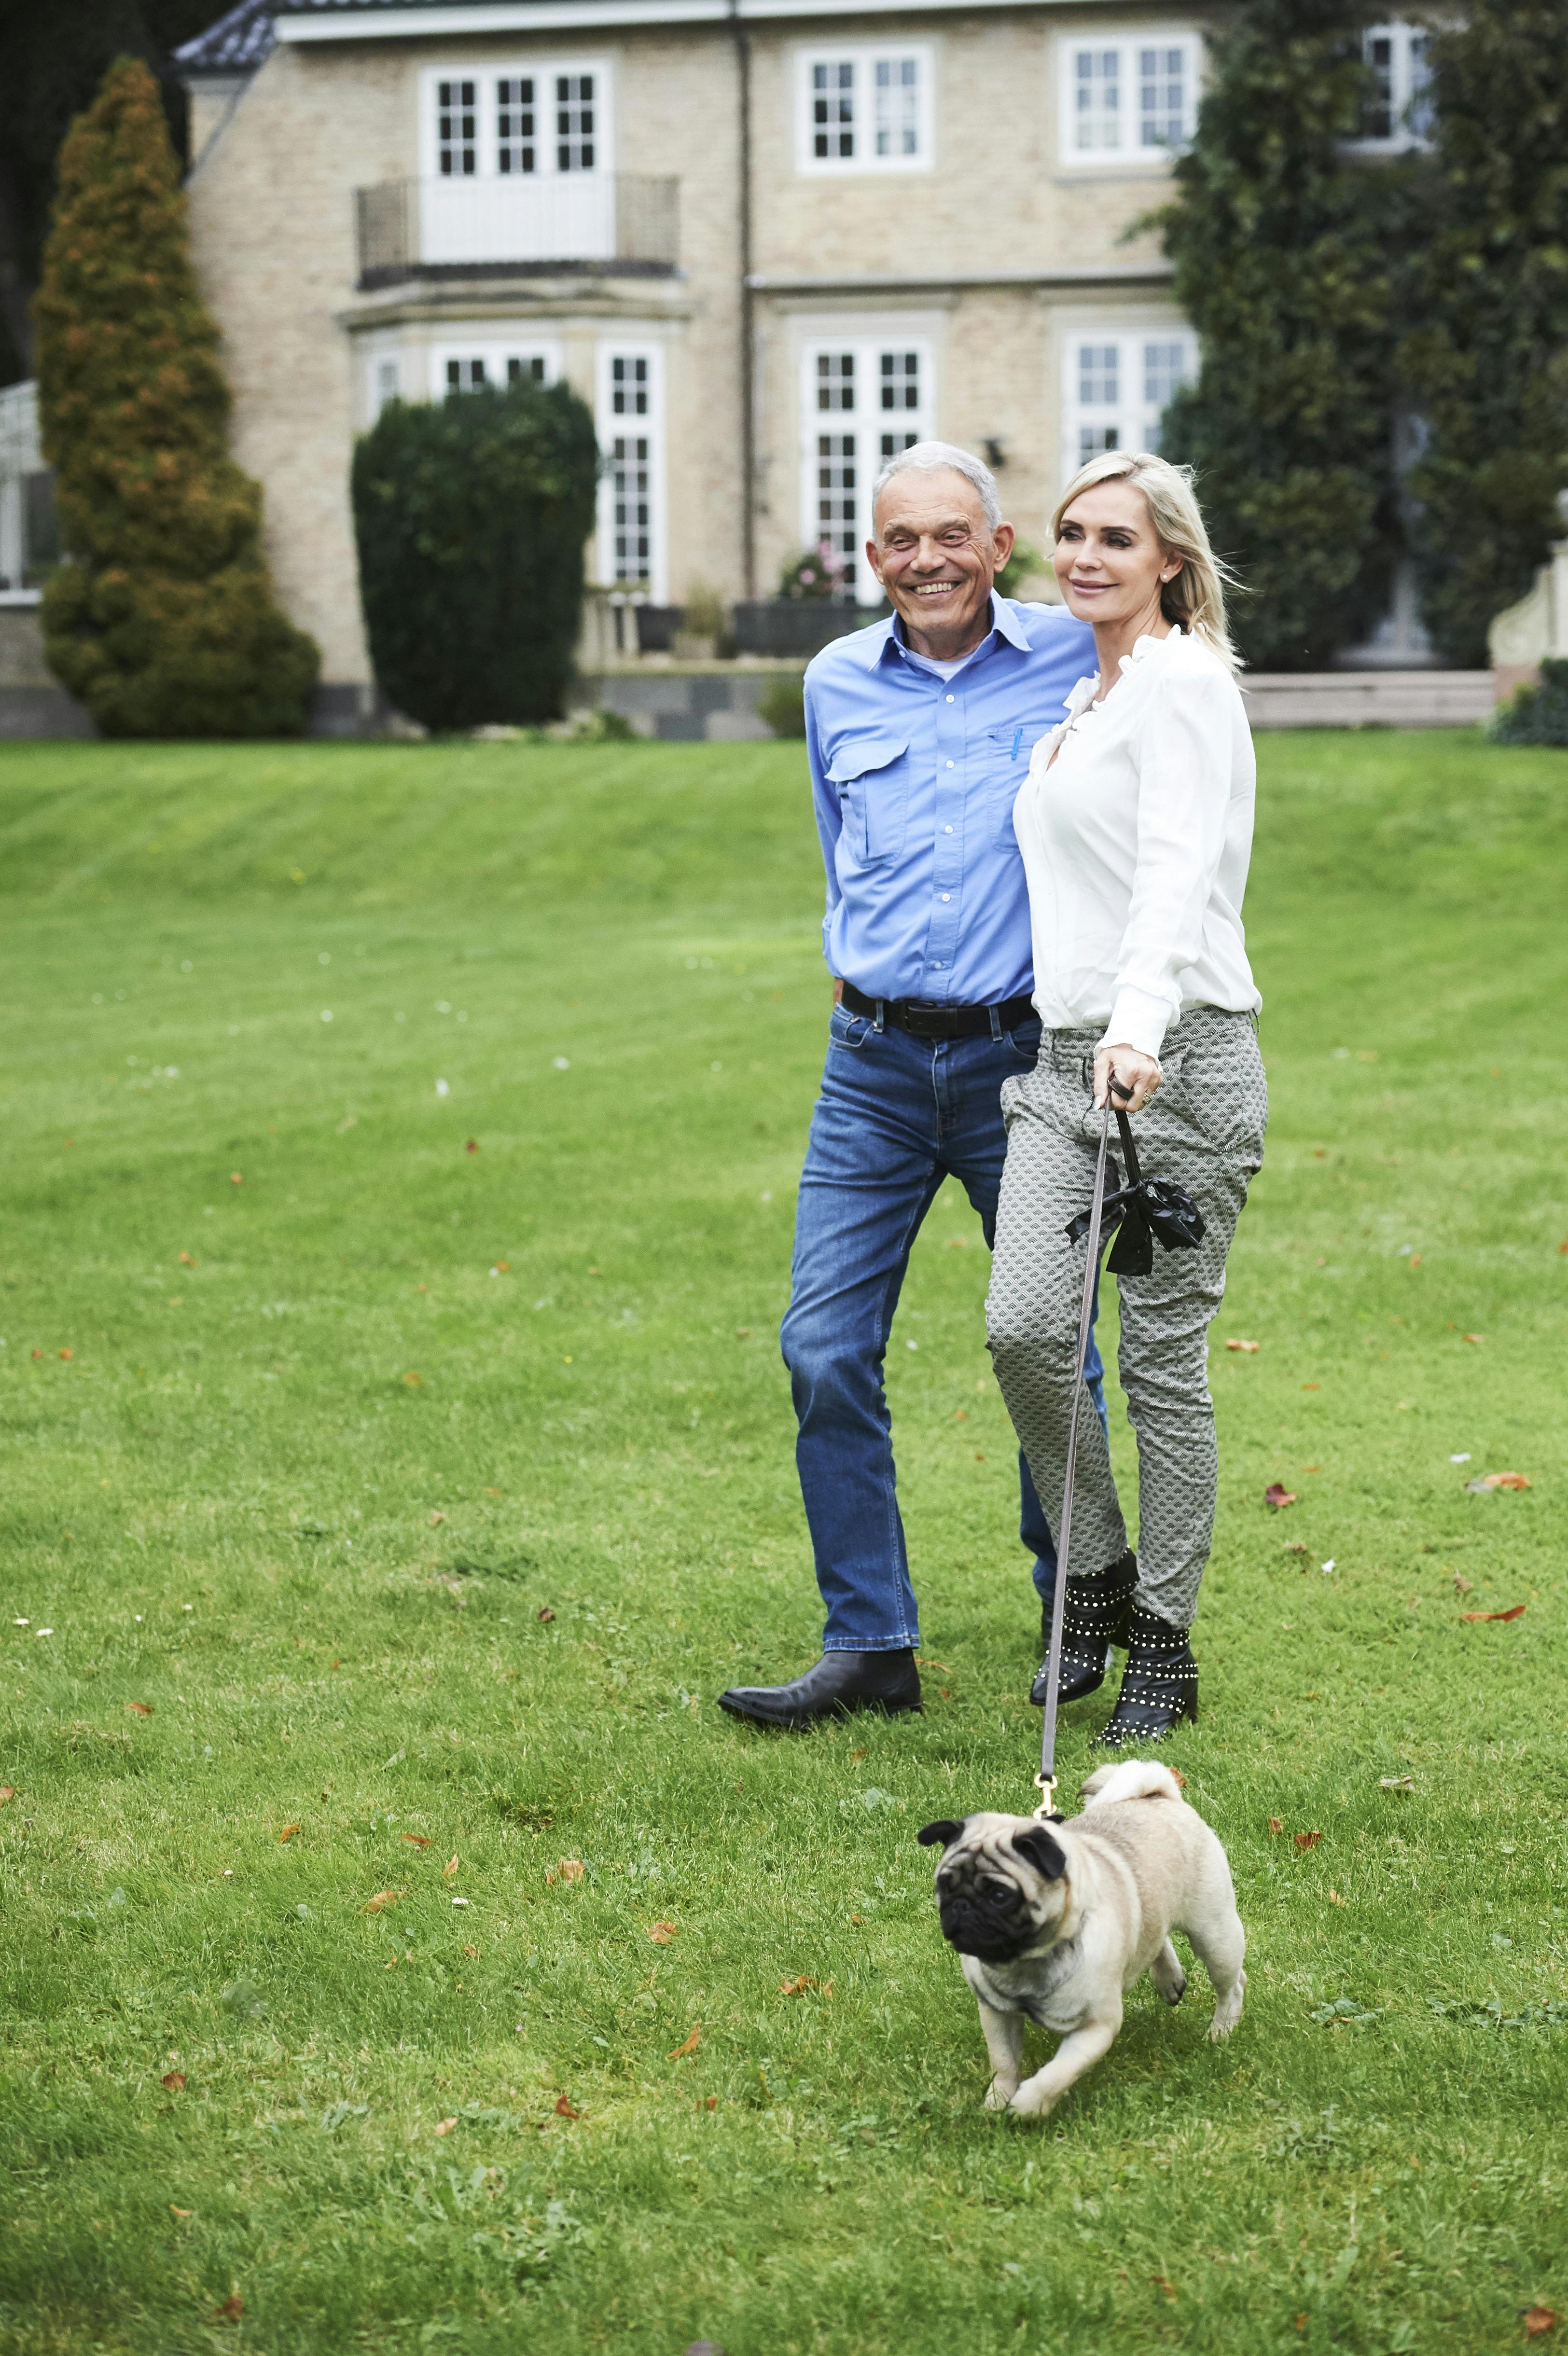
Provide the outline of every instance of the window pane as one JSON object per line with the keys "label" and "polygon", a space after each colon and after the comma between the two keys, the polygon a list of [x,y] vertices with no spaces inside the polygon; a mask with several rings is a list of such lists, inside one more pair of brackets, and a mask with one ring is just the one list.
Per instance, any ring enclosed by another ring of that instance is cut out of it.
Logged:
{"label": "window pane", "polygon": [[509,385],[527,381],[542,384],[546,382],[546,362],[542,355],[526,356],[510,356],[507,361],[507,378]]}
{"label": "window pane", "polygon": [[814,156],[820,160],[852,160],[855,154],[854,96],[854,67],[853,61],[814,63],[812,70],[812,130]]}
{"label": "window pane", "polygon": [[556,169],[562,173],[595,170],[596,153],[595,78],[591,75],[562,75],[555,78]]}
{"label": "window pane", "polygon": [[881,158],[915,157],[919,150],[919,112],[918,61],[916,58],[893,58],[875,59],[874,70],[874,124],[875,154]]}
{"label": "window pane", "polygon": [[534,80],[531,78],[500,78],[497,83],[497,166],[500,175],[531,174],[537,170],[537,120]]}
{"label": "window pane", "polygon": [[1114,424],[1079,426],[1078,437],[1078,463],[1081,465],[1103,452],[1116,450],[1121,446],[1118,428]]}
{"label": "window pane", "polygon": [[[1079,402],[1083,407],[1117,405],[1120,400],[1119,347],[1116,343],[1079,345],[1078,357]],[[1118,446],[1112,443],[1101,446]]]}
{"label": "window pane", "polygon": [[1180,145],[1186,137],[1186,54],[1182,47],[1140,47],[1138,59],[1139,146],[1144,149]]}
{"label": "window pane", "polygon": [[880,456],[886,461],[915,445],[920,437],[914,432],[884,432],[880,436]]}
{"label": "window pane", "polygon": [[854,379],[855,357],[853,352],[819,354],[817,360],[817,407],[820,412],[854,411],[856,405]]}
{"label": "window pane", "polygon": [[1149,341],[1144,345],[1144,400],[1146,406],[1157,412],[1164,410],[1188,376],[1188,348],[1184,340]]}
{"label": "window pane", "polygon": [[880,356],[881,392],[880,405],[883,411],[916,411],[920,407],[919,357],[916,352],[884,351]]}
{"label": "window pane", "polygon": [[1122,123],[1121,52],[1114,48],[1095,49],[1080,48],[1074,53],[1074,145],[1079,152],[1116,151],[1122,146]]}
{"label": "window pane", "polygon": [[446,387],[449,392],[469,390],[483,386],[487,381],[486,365],[482,356],[448,359],[446,364]]}
{"label": "window pane", "polygon": [[1434,110],[1430,91],[1431,70],[1428,50],[1428,36],[1423,31],[1410,30],[1406,33],[1410,98],[1405,112],[1405,122],[1412,137],[1423,144],[1430,144],[1434,133]]}
{"label": "window pane", "polygon": [[854,435],[822,434],[817,437],[816,516],[818,538],[853,560],[858,547],[856,444]]}
{"label": "window pane", "polygon": [[614,414],[646,416],[649,412],[649,363],[646,358],[617,356],[611,360],[611,406]]}
{"label": "window pane", "polygon": [[436,88],[438,168],[443,177],[469,177],[477,171],[477,82],[471,80],[439,81]]}
{"label": "window pane", "polygon": [[617,436],[612,443],[610,472],[614,578],[620,584],[646,583],[651,575],[651,484],[650,443],[646,436]]}
{"label": "window pane", "polygon": [[1365,37],[1364,58],[1370,73],[1372,88],[1364,105],[1361,135],[1367,139],[1386,140],[1392,136],[1394,119],[1394,37],[1391,30],[1371,31]]}

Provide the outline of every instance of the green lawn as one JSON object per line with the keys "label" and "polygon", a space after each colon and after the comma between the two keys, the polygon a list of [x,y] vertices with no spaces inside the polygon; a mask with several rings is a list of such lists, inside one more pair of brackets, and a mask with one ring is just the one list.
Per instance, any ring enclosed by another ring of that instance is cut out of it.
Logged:
{"label": "green lawn", "polygon": [[[1223,1450],[1219,1537],[1197,1627],[1205,1714],[1171,1749],[1230,1850],[1251,1943],[1247,2014],[1229,2046],[1207,2045],[1205,1984],[1172,2016],[1142,1987],[1117,2046],[1042,2130],[981,2114],[985,2054],[913,1834],[929,1816],[1031,1801],[1035,1625],[1004,1418],[982,1345],[985,1255],[968,1205],[950,1188],[918,1245],[889,1362],[928,1668],[926,1716],[770,1740],[723,1719],[715,1693],[812,1658],[818,1619],[777,1344],[798,1167],[825,1033],[816,851],[798,746],[7,747],[0,756],[4,1725],[1,2351],[678,2352],[702,2337],[739,2356],[958,2356],[1152,2349],[1469,2356],[1521,2346],[1531,2303],[1568,2310],[1568,1906],[1564,1886],[1563,1335],[1567,755],[1488,749],[1464,733],[1266,737],[1250,916],[1274,1107],[1268,1161],[1240,1232],[1213,1359]],[[1079,1773],[1105,1704],[1069,1713],[1066,1771]],[[1523,1472],[1529,1493],[1466,1491],[1495,1471]]]}

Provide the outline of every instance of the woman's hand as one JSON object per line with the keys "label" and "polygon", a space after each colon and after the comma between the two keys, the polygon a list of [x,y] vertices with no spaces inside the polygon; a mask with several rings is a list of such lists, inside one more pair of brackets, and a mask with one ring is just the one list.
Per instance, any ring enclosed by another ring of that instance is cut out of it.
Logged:
{"label": "woman's hand", "polygon": [[[1135,1114],[1151,1098],[1163,1081],[1159,1060],[1125,1044],[1102,1045],[1097,1052],[1094,1064],[1094,1109],[1102,1110],[1109,1099],[1114,1108]],[[1131,1090],[1131,1098],[1110,1094],[1110,1082],[1113,1075],[1122,1088]]]}

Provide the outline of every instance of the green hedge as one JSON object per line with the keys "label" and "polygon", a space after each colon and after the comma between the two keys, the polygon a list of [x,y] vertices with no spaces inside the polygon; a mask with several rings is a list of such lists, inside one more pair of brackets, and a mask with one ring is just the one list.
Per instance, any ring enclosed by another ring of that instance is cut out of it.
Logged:
{"label": "green hedge", "polygon": [[442,405],[391,403],[355,450],[351,484],[363,606],[376,677],[395,708],[434,730],[542,722],[560,716],[571,675],[583,602],[585,541],[594,523],[599,457],[592,415],[567,386],[524,384],[451,394]]}

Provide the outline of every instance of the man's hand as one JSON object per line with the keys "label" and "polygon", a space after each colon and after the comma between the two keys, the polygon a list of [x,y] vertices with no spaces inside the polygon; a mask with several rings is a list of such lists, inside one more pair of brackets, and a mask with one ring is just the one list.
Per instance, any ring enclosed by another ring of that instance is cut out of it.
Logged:
{"label": "man's hand", "polygon": [[834,977],[832,986],[832,1002],[836,1006],[842,1003],[843,984],[842,979]]}
{"label": "man's hand", "polygon": [[[1158,1060],[1123,1044],[1100,1047],[1094,1061],[1094,1108],[1101,1111],[1109,1100],[1114,1108],[1133,1114],[1141,1109],[1163,1082]],[[1113,1075],[1123,1088],[1132,1090],[1131,1098],[1110,1094],[1110,1081]]]}

